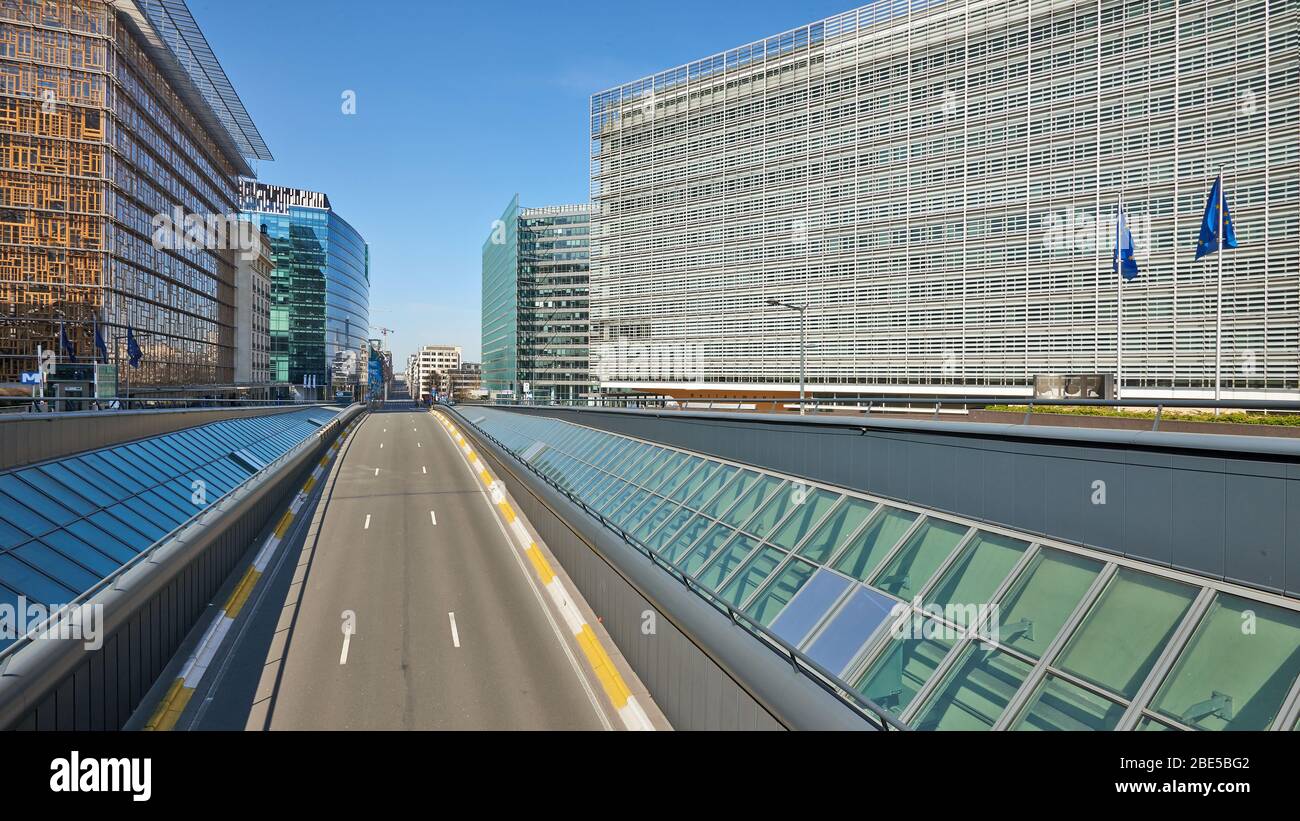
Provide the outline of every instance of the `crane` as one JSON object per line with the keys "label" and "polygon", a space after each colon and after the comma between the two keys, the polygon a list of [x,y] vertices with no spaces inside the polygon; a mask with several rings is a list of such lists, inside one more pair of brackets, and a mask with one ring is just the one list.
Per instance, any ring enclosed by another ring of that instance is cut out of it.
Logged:
{"label": "crane", "polygon": [[379,331],[383,338],[383,347],[386,351],[388,349],[387,342],[387,335],[391,333],[397,333],[394,330],[386,327],[378,326],[370,326],[370,330]]}

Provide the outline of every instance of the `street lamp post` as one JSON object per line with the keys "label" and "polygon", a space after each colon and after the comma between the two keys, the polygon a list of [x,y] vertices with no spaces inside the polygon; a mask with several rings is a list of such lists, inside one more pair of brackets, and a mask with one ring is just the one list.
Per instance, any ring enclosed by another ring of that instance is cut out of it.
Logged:
{"label": "street lamp post", "polygon": [[806,315],[807,305],[798,305],[787,303],[774,299],[769,299],[766,304],[773,307],[781,307],[798,312],[800,316],[800,396],[799,411],[800,415],[805,415],[806,367]]}

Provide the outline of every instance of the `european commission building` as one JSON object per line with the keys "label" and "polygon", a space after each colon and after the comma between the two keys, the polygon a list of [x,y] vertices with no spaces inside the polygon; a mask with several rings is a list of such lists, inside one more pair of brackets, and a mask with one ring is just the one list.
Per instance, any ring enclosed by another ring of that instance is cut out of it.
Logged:
{"label": "european commission building", "polygon": [[[798,390],[801,313],[806,321],[808,384],[819,393],[1026,394],[1039,374],[1118,375],[1126,397],[1214,395],[1217,357],[1224,398],[1294,398],[1300,386],[1300,0],[882,0],[862,8],[597,94],[591,99],[591,308],[593,369],[605,387],[768,395]],[[1221,173],[1239,247],[1194,259],[1208,193]],[[1133,238],[1140,275],[1125,283],[1111,264],[1121,200]]]}

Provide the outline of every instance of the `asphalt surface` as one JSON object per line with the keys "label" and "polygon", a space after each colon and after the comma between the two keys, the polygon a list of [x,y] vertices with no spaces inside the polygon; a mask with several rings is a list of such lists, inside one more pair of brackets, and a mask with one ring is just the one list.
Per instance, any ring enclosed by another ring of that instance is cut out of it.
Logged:
{"label": "asphalt surface", "polygon": [[[240,620],[219,652],[176,729],[607,729],[618,720],[561,631],[461,455],[432,414],[414,411],[370,413],[342,448],[314,507],[306,506]],[[349,611],[355,628],[349,636],[343,630]]]}

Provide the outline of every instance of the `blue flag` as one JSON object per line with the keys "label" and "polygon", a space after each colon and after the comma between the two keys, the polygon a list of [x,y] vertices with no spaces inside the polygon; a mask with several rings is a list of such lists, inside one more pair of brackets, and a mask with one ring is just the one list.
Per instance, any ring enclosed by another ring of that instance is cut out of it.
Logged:
{"label": "blue flag", "polygon": [[1124,279],[1130,281],[1136,278],[1139,274],[1139,270],[1134,253],[1134,246],[1131,231],[1122,209],[1118,213],[1115,244],[1112,268],[1114,273],[1121,273]]}
{"label": "blue flag", "polygon": [[63,352],[69,360],[74,363],[78,361],[76,356],[75,347],[67,335],[65,326],[61,321],[60,326],[60,342]]}
{"label": "blue flag", "polygon": [[127,351],[129,364],[133,368],[138,368],[142,357],[142,352],[136,340],[133,332],[133,328],[128,327],[127,342]]}
{"label": "blue flag", "polygon": [[97,363],[102,359],[106,363],[108,360],[108,353],[106,344],[104,340],[96,317],[94,321],[94,342],[96,350],[96,361]]}
{"label": "blue flag", "polygon": [[1219,231],[1220,215],[1218,209],[1222,208],[1223,237],[1222,248],[1237,248],[1238,244],[1226,197],[1223,191],[1221,175],[1214,182],[1208,197],[1198,240],[1195,259],[1199,259],[1220,250],[1221,246]]}

